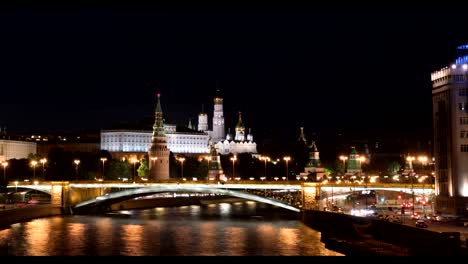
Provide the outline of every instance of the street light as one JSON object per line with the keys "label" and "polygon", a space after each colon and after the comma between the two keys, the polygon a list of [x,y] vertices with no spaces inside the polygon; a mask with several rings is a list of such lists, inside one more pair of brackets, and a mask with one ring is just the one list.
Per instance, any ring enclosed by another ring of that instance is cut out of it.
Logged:
{"label": "street light", "polygon": [[107,160],[108,159],[104,157],[99,159],[102,161],[103,167],[102,176],[102,180],[104,180],[105,176],[105,169],[104,165]]}
{"label": "street light", "polygon": [[332,176],[330,175],[327,177],[331,185],[331,199],[332,201],[331,200],[332,209],[333,211],[334,200],[333,187]]}
{"label": "street light", "polygon": [[259,159],[264,161],[265,162],[265,172],[264,176],[266,180],[267,179],[267,175],[266,174],[267,170],[266,169],[267,169],[266,164],[267,166],[267,161],[270,161],[270,158],[269,157],[261,156]]}
{"label": "street light", "polygon": [[3,166],[4,170],[4,180],[6,186],[6,167],[8,166],[8,162],[4,161],[1,165]]}
{"label": "street light", "polygon": [[31,164],[33,167],[33,181],[35,181],[35,168],[37,164],[37,161],[36,160],[32,160],[31,163]]}
{"label": "street light", "polygon": [[233,165],[233,171],[232,176],[234,180],[235,174],[235,161],[237,160],[237,156],[235,155],[231,158],[229,159],[232,161]]}
{"label": "street light", "polygon": [[405,159],[409,162],[409,167],[410,173],[409,171],[409,176],[411,180],[411,184],[412,198],[412,213],[414,216],[415,210],[414,205],[415,207],[415,201],[413,181],[413,163],[412,163],[415,159],[415,157],[413,156],[409,156]]}
{"label": "street light", "polygon": [[289,182],[288,174],[289,176],[288,169],[288,162],[289,162],[291,158],[288,156],[284,157],[283,158],[286,163],[286,178]]}
{"label": "street light", "polygon": [[184,159],[186,158],[182,157],[178,159],[181,163],[181,178],[183,178],[183,162],[186,160]]}
{"label": "street light", "polygon": [[210,156],[206,156],[203,158],[207,160],[208,172],[206,177],[209,181],[209,173],[210,167],[210,163],[212,159],[212,157]]}
{"label": "street light", "polygon": [[80,163],[80,160],[76,159],[75,158],[74,162],[76,165],[76,180],[78,180],[78,167]]}
{"label": "street light", "polygon": [[343,176],[345,175],[346,171],[346,161],[348,158],[349,157],[345,156],[342,155],[338,158],[343,161]]}
{"label": "street light", "polygon": [[363,180],[364,180],[365,184],[366,191],[365,196],[365,207],[367,210],[367,205],[368,199],[367,201],[368,196],[367,191],[367,178],[366,176],[362,176],[362,162],[363,162],[367,159],[363,156],[358,156],[357,159],[358,162],[359,160],[359,178]]}
{"label": "street light", "polygon": [[136,166],[136,162],[137,162],[139,161],[135,158],[132,158],[131,161],[133,164],[133,181],[135,184],[135,176]]}
{"label": "street light", "polygon": [[44,173],[45,175],[45,170],[44,165],[47,161],[47,160],[46,158],[41,158],[43,159],[40,159],[41,164],[42,162],[42,176],[43,180],[45,180]]}

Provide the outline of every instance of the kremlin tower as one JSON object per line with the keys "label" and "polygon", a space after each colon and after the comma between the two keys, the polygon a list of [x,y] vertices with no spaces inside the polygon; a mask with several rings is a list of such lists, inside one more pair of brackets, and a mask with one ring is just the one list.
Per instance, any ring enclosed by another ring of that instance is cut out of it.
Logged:
{"label": "kremlin tower", "polygon": [[155,112],[155,122],[153,126],[152,141],[151,147],[148,152],[149,156],[150,180],[164,180],[169,179],[169,156],[170,152],[167,146],[165,131],[163,121],[163,115],[160,102],[160,95],[158,92],[157,97],[157,104]]}

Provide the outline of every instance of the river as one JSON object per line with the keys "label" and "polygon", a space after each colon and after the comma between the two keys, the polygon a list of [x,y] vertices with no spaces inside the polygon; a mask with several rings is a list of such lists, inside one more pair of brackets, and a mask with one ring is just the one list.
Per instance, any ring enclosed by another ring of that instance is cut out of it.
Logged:
{"label": "river", "polygon": [[166,256],[343,256],[343,254],[325,248],[324,243],[320,242],[320,233],[304,225],[295,213],[269,205],[250,201],[212,204],[201,206],[197,205],[174,207],[161,207],[145,210],[122,211],[104,215],[82,215],[60,216],[36,219],[26,222],[13,224],[9,228],[0,230],[0,255],[5,256]]}

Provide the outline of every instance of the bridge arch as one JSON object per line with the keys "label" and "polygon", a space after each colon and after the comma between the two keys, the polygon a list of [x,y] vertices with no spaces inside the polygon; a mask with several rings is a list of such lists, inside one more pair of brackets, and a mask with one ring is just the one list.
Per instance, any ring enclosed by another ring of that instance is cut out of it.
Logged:
{"label": "bridge arch", "polygon": [[296,212],[300,212],[300,209],[276,200],[242,192],[219,188],[202,186],[198,187],[194,186],[172,185],[156,185],[158,186],[153,186],[134,188],[117,192],[111,193],[101,196],[79,203],[74,206],[75,209],[79,209],[87,207],[97,206],[101,204],[105,204],[109,205],[133,198],[159,193],[170,192],[183,192],[206,193],[217,194],[241,198],[259,202],[269,204],[289,210]]}

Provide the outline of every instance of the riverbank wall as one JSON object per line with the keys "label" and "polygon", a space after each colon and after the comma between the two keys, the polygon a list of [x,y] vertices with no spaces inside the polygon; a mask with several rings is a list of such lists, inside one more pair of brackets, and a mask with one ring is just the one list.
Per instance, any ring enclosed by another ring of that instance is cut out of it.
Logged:
{"label": "riverbank wall", "polygon": [[0,229],[7,228],[11,225],[17,223],[28,221],[33,219],[53,216],[60,215],[70,214],[70,209],[66,208],[49,205],[37,205],[18,208],[14,208],[0,211]]}
{"label": "riverbank wall", "polygon": [[349,256],[357,255],[360,256],[382,256],[386,255],[391,256],[467,256],[466,248],[461,248],[460,233],[456,232],[437,232],[371,218],[359,217],[337,213],[314,210],[305,210],[302,214],[302,220],[304,224],[320,232],[322,237],[321,239],[325,244],[329,248]]}

